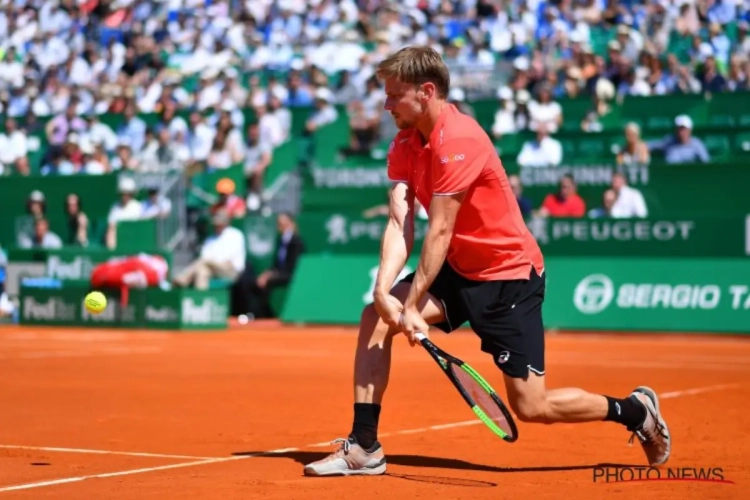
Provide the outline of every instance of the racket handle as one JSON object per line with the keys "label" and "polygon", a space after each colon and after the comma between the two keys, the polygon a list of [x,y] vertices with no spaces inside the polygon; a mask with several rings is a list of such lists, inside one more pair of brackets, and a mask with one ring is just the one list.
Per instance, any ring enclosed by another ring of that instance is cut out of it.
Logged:
{"label": "racket handle", "polygon": [[420,341],[420,342],[426,339],[427,337],[421,332],[415,332],[415,335],[416,339]]}

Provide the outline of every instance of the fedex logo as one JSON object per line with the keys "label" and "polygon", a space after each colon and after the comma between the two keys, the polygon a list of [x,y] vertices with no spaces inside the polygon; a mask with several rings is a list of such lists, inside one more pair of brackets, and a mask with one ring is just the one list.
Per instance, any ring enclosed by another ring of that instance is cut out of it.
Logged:
{"label": "fedex logo", "polygon": [[464,160],[466,155],[462,154],[453,154],[455,155],[446,156],[441,158],[440,161],[443,164]]}

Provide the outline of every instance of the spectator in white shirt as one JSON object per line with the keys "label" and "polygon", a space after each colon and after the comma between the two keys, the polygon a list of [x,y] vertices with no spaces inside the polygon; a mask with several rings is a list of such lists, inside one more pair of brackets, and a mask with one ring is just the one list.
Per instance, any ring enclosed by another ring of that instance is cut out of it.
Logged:
{"label": "spectator in white shirt", "polygon": [[268,112],[266,105],[255,103],[254,110],[259,126],[261,140],[265,143],[269,144],[273,147],[280,145],[284,140],[284,130],[277,116]]}
{"label": "spectator in white shirt", "polygon": [[160,195],[158,183],[147,187],[147,198],[142,203],[142,219],[164,219],[170,214],[172,207],[171,201],[167,198]]}
{"label": "spectator in white shirt", "polygon": [[63,245],[61,238],[56,234],[50,231],[48,222],[45,218],[41,217],[34,220],[34,231],[32,235],[23,234],[19,236],[19,246],[22,248],[33,248],[56,249],[61,248]]}
{"label": "spectator in white shirt", "polygon": [[106,246],[110,249],[116,249],[116,227],[119,222],[139,220],[142,216],[143,210],[141,203],[135,197],[137,190],[137,186],[135,181],[130,177],[120,178],[118,189],[120,196],[120,200],[111,207],[107,220],[108,224],[106,235]]}
{"label": "spectator in white shirt", "polygon": [[617,172],[613,174],[612,183],[612,190],[616,193],[617,197],[611,210],[611,217],[616,218],[646,218],[648,213],[645,201],[641,192],[634,188],[627,185],[627,181],[623,173]]}
{"label": "spectator in white shirt", "polygon": [[498,110],[496,111],[492,128],[492,133],[495,139],[500,139],[503,135],[514,134],[518,131],[516,126],[515,113],[516,108],[513,99],[513,92],[508,86],[498,89],[497,96],[500,102]]}
{"label": "spectator in white shirt", "polygon": [[212,221],[214,228],[214,234],[208,237],[204,243],[198,259],[193,262],[181,273],[174,280],[174,285],[181,287],[187,287],[192,284],[198,290],[208,290],[211,278],[221,278],[230,280],[234,282],[245,269],[246,257],[245,235],[238,229],[230,226],[230,217],[223,211],[219,211],[214,214]]}
{"label": "spectator in white shirt", "polygon": [[544,83],[540,88],[538,94],[538,99],[530,102],[528,107],[531,121],[529,129],[535,130],[542,124],[546,125],[548,131],[554,134],[562,124],[563,119],[562,108],[559,103],[552,101],[552,90],[549,84]]}
{"label": "spectator in white shirt", "polygon": [[305,125],[305,131],[311,134],[322,127],[334,123],[338,118],[338,112],[333,104],[334,100],[334,95],[328,88],[322,87],[315,90],[315,106],[316,110],[308,120]]}
{"label": "spectator in white shirt", "polygon": [[538,125],[536,139],[525,142],[517,158],[517,161],[521,167],[547,167],[560,165],[562,161],[562,147],[559,141],[549,136],[547,127],[543,124]]}
{"label": "spectator in white shirt", "polygon": [[84,118],[87,123],[87,128],[80,133],[81,140],[87,140],[94,144],[102,144],[108,153],[113,153],[117,147],[118,143],[118,138],[110,126],[101,122],[97,114],[90,112]]}
{"label": "spectator in white shirt", "polygon": [[18,160],[26,157],[28,150],[28,142],[25,134],[18,129],[15,119],[11,118],[7,118],[5,122],[5,128],[4,132],[0,132],[0,165],[9,167],[15,165]]}

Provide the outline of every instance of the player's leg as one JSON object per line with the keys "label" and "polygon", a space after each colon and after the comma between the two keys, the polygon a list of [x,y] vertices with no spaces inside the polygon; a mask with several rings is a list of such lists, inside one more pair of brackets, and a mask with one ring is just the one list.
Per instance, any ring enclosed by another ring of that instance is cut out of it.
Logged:
{"label": "player's leg", "polygon": [[[377,422],[383,397],[388,384],[391,362],[391,354],[394,335],[400,333],[388,325],[378,316],[373,304],[369,304],[362,312],[358,340],[355,357],[355,372],[354,381],[355,411],[352,435],[366,448],[372,445],[377,439]],[[444,321],[444,314],[442,302],[428,293],[419,305],[420,312],[427,323],[432,324]],[[411,284],[407,282],[401,282],[394,287],[391,294],[403,303],[408,295]]]}
{"label": "player's leg", "polygon": [[477,327],[482,329],[483,349],[493,354],[496,364],[504,372],[508,401],[518,418],[523,421],[548,424],[611,421],[619,423],[638,435],[651,465],[664,463],[668,458],[670,450],[670,442],[666,426],[659,413],[658,400],[655,393],[647,388],[638,388],[625,398],[617,398],[588,392],[580,388],[546,389],[544,373],[544,330],[541,311],[544,294],[544,278],[533,273],[530,281],[514,281],[500,285],[501,304],[492,309],[505,308],[505,314],[493,317],[491,321],[487,321],[487,316],[480,316]]}
{"label": "player's leg", "polygon": [[[304,470],[305,475],[369,475],[385,473],[385,460],[382,448],[377,440],[377,430],[382,401],[389,379],[393,338],[399,332],[384,322],[377,313],[373,304],[369,304],[362,311],[355,357],[354,390],[355,399],[353,424],[349,437],[341,442],[340,448],[324,459],[307,465]],[[427,324],[441,323],[445,320],[443,303],[429,292],[418,306]],[[411,284],[407,281],[402,281],[393,288],[391,294],[403,303],[407,297]]]}

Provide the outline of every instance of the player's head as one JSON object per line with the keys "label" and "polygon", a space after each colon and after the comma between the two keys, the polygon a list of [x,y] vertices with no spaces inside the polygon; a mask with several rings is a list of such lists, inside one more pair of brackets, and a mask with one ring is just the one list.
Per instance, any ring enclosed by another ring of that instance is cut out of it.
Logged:
{"label": "player's head", "polygon": [[384,108],[392,114],[396,125],[399,129],[414,128],[420,119],[430,107],[441,101],[445,101],[448,95],[450,86],[450,77],[448,69],[441,57],[433,48],[422,46],[410,46],[402,49],[382,61],[378,66],[376,76],[384,82],[386,99]]}

